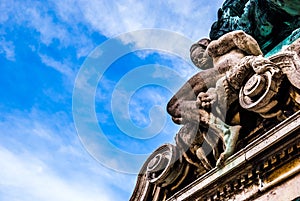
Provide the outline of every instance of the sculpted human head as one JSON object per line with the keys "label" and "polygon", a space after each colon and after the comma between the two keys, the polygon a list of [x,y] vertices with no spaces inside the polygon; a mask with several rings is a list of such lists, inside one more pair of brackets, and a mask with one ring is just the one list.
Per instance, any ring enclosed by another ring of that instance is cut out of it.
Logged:
{"label": "sculpted human head", "polygon": [[211,41],[207,38],[203,38],[196,43],[191,46],[190,51],[190,57],[195,66],[203,70],[214,67],[213,66],[212,59],[208,54],[207,51],[206,52],[207,47]]}

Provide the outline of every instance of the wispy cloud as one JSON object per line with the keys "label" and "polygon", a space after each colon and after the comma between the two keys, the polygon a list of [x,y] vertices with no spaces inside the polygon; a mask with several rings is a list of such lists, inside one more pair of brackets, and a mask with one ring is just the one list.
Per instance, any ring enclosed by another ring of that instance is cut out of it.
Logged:
{"label": "wispy cloud", "polygon": [[[19,154],[17,155],[2,147],[0,147],[0,158],[1,170],[0,175],[1,179],[0,183],[1,189],[1,197],[8,198],[4,200],[17,200],[30,201],[34,200],[53,201],[65,201],[69,200],[76,201],[83,201],[87,200],[96,201],[107,201],[112,200],[104,192],[102,188],[96,188],[95,185],[83,180],[73,181],[66,180],[53,172],[53,170],[40,160],[30,155]],[[89,187],[84,186],[88,184]]]}
{"label": "wispy cloud", "polygon": [[154,71],[152,76],[155,78],[156,77],[164,78],[167,80],[174,81],[174,74],[175,76],[181,79],[177,79],[174,83],[180,85],[184,84],[181,82],[185,81],[193,75],[199,71],[197,68],[192,65],[190,59],[189,59],[178,57],[178,55],[174,55],[166,53],[160,53],[158,62],[160,63],[158,64],[164,65],[170,68],[170,71],[174,73],[167,73],[162,70],[162,68],[158,67],[154,67],[155,71]]}
{"label": "wispy cloud", "polygon": [[4,132],[1,134],[2,138],[0,145],[0,164],[1,168],[0,177],[0,200],[20,200],[66,201],[71,200],[78,201],[89,200],[93,201],[120,200],[123,195],[117,195],[113,193],[113,189],[130,191],[132,183],[123,186],[124,180],[134,182],[134,177],[117,173],[104,168],[89,156],[80,143],[72,124],[62,112],[55,115],[44,114],[37,110],[25,113],[18,111],[11,113],[6,113],[5,117],[1,117],[0,127]]}
{"label": "wispy cloud", "polygon": [[4,33],[14,26],[17,28],[21,27],[30,29],[36,31],[31,33],[33,34],[31,39],[36,39],[46,46],[48,46],[55,42],[59,41],[58,48],[63,48],[72,46],[76,48],[76,54],[78,59],[89,54],[95,46],[92,40],[89,36],[90,30],[86,29],[84,33],[79,25],[83,23],[82,19],[83,19],[80,8],[75,6],[78,4],[72,2],[62,1],[56,4],[56,3],[31,1],[17,1],[13,0],[8,3],[6,2],[1,2],[0,7],[0,22],[5,25],[0,28],[0,32]]}
{"label": "wispy cloud", "polygon": [[122,33],[139,29],[150,28],[162,28],[181,33],[187,35],[187,36],[196,40],[199,37],[206,36],[209,30],[200,28],[203,27],[210,27],[211,22],[206,20],[208,18],[216,18],[216,7],[221,5],[222,1],[220,0],[208,3],[205,1],[194,1],[190,0],[182,2],[178,1],[142,1],[132,0],[130,1],[122,0],[112,3],[110,1],[92,2],[88,2],[85,0],[80,0],[77,4],[82,8],[82,12],[86,19],[91,25],[99,30],[103,34],[109,37]]}
{"label": "wispy cloud", "polygon": [[131,99],[129,105],[129,115],[132,119],[134,123],[138,126],[144,127],[149,125],[151,123],[149,117],[149,113],[154,106],[155,106],[160,108],[163,114],[165,109],[168,98],[166,94],[166,91],[158,87],[154,87],[148,86],[150,87],[145,87],[138,90]]}
{"label": "wispy cloud", "polygon": [[3,38],[0,38],[0,55],[3,54],[5,55],[6,59],[11,61],[15,61],[15,47],[13,42],[11,41],[7,41]]}
{"label": "wispy cloud", "polygon": [[24,17],[28,17],[29,18],[24,20],[28,20],[28,25],[32,27],[38,31],[40,33],[41,37],[41,41],[47,45],[51,43],[53,39],[58,39],[62,41],[68,39],[68,33],[65,27],[59,24],[55,23],[53,19],[54,18],[49,15],[42,14],[46,11],[45,9],[42,5],[36,4],[35,3],[35,7],[26,8]]}
{"label": "wispy cloud", "polygon": [[[84,58],[98,45],[105,40],[126,32],[131,32],[141,29],[161,29],[181,34],[188,39],[188,43],[181,43],[174,37],[151,37],[151,35],[131,35],[121,38],[121,42],[127,47],[133,40],[135,49],[142,47],[162,47],[167,51],[181,55],[185,55],[184,59],[188,58],[188,50],[191,43],[196,40],[207,35],[213,18],[216,18],[216,7],[221,6],[222,0],[212,2],[187,0],[183,2],[174,0],[162,1],[140,1],[136,0],[100,1],[77,0],[54,1],[36,1],[26,0],[22,1],[12,0],[0,2],[0,35],[0,52],[7,60],[15,62],[18,69],[28,66],[21,71],[30,83],[27,83],[29,93],[25,95],[31,96],[30,89],[36,88],[34,78],[30,76],[33,68],[27,68],[32,63],[40,65],[34,69],[38,73],[43,72],[50,82],[38,88],[39,94],[31,99],[37,101],[18,110],[1,106],[0,125],[1,130],[0,153],[0,200],[9,201],[26,200],[61,201],[74,201],[89,200],[93,201],[122,200],[131,193],[136,177],[118,173],[105,168],[92,158],[80,142],[73,124],[73,120],[71,116],[71,91],[74,83],[75,75]],[[126,110],[117,110],[120,116],[127,118],[131,116],[137,125],[144,126],[149,124],[150,109],[155,105],[161,106],[163,111],[168,98],[164,90],[140,90],[129,99],[128,92],[120,90],[115,93],[122,108],[131,107],[130,116]],[[102,108],[97,112],[103,122],[111,121],[109,114],[112,100],[108,100],[118,81],[113,78],[104,77],[98,86],[96,101],[103,103]],[[130,146],[143,153],[155,149],[153,141],[159,145],[173,138],[177,129],[168,119],[163,131],[164,137],[155,139],[147,144],[134,139]],[[158,64],[166,65],[185,79],[194,73],[185,62],[170,56],[159,53]],[[98,69],[93,67],[83,72],[82,79],[77,80],[77,87],[89,95],[95,93],[93,86],[97,81]],[[170,76],[154,66],[148,73],[148,78],[140,75],[131,77],[130,83],[134,84],[135,80],[173,80]],[[50,67],[68,79],[57,80],[46,73]],[[149,50],[136,54],[146,61],[153,50]],[[109,155],[105,158],[111,159],[107,164],[123,165],[117,163],[118,158]],[[123,137],[116,137],[124,147],[128,147],[128,141],[123,141]],[[159,115],[158,123],[163,122],[162,116],[157,113],[151,116]],[[92,55],[98,57],[104,53],[100,51]],[[79,95],[78,99],[85,100],[86,96]],[[48,86],[52,79],[56,86]],[[102,146],[100,141],[92,141],[96,144]],[[29,52],[24,53],[26,48],[30,48]],[[92,63],[95,67],[100,63]],[[169,83],[175,86],[175,81]],[[97,152],[98,156],[103,153]]]}
{"label": "wispy cloud", "polygon": [[47,55],[41,54],[39,54],[40,57],[42,62],[47,66],[52,68],[69,78],[71,80],[73,80],[75,76],[75,73],[70,66],[71,66],[71,62],[64,61],[62,62],[56,60]]}

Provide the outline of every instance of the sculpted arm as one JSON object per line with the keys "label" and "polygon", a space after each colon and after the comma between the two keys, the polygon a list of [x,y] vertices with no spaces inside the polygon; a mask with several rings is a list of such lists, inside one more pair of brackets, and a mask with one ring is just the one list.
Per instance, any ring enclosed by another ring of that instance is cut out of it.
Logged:
{"label": "sculpted arm", "polygon": [[209,88],[214,86],[216,82],[220,77],[220,75],[216,69],[207,69],[209,70],[202,71],[198,73],[188,80],[171,99],[167,105],[167,109],[168,113],[172,116],[173,121],[178,124],[182,124],[183,116],[188,115],[197,115],[197,113],[201,103],[197,99],[198,94],[201,92],[205,92]]}
{"label": "sculpted arm", "polygon": [[217,40],[211,42],[208,48],[208,53],[211,57],[216,58],[229,52],[233,49],[236,49],[241,51],[245,53],[245,55],[260,55],[264,54],[261,51],[259,46],[254,38],[242,31],[233,31],[221,37]]}

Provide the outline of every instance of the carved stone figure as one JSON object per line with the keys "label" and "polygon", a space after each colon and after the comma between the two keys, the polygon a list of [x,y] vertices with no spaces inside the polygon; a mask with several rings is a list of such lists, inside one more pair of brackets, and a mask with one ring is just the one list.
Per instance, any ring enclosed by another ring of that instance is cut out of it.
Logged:
{"label": "carved stone figure", "polygon": [[[295,97],[299,97],[299,84],[300,76],[299,72],[300,68],[299,49],[296,48],[300,40],[299,40],[294,43],[286,50],[274,55],[269,58],[265,58],[261,56],[247,56],[242,58],[240,62],[229,70],[226,75],[219,79],[216,84],[216,87],[208,89],[208,92],[202,94],[204,105],[210,107],[212,103],[217,102],[216,106],[221,113],[219,115],[227,111],[232,103],[233,103],[238,99],[241,106],[246,109],[254,112],[266,119],[274,118],[279,121],[283,121],[285,119],[293,112],[299,110],[299,99],[295,99]],[[226,133],[226,128],[223,137],[227,149],[222,154],[218,160],[218,164],[222,163],[227,158],[232,154],[239,135],[237,127],[230,127],[237,129]],[[221,127],[224,125],[220,121],[216,123]],[[291,107],[290,103],[293,98],[292,105]]]}
{"label": "carved stone figure", "polygon": [[263,57],[263,53],[267,52],[288,36],[300,25],[300,5],[297,0],[226,0],[218,13],[218,21],[213,24],[210,33],[210,39],[203,38],[191,47],[190,53],[193,63],[202,70],[186,82],[172,98],[167,105],[167,110],[175,123],[182,126],[175,137],[176,145],[166,144],[160,147],[147,159],[140,172],[135,190],[130,200],[134,201],[147,200],[159,201],[167,199],[179,190],[183,188],[216,166],[220,168],[228,162],[227,158],[253,141],[260,135],[290,116],[300,110],[300,39],[286,44],[290,45],[283,50],[269,57]]}
{"label": "carved stone figure", "polygon": [[[167,109],[175,123],[184,125],[182,129],[178,132],[176,139],[177,144],[185,152],[188,147],[195,153],[205,168],[209,170],[215,165],[206,158],[208,154],[202,147],[203,141],[207,142],[213,152],[216,162],[220,156],[218,144],[218,140],[222,141],[224,152],[221,156],[223,159],[218,161],[218,165],[234,151],[234,142],[229,137],[232,132],[238,133],[240,129],[239,122],[234,122],[232,115],[225,116],[231,104],[222,108],[222,112],[211,112],[213,99],[207,90],[208,88],[215,87],[217,80],[224,76],[227,71],[240,62],[241,59],[247,55],[261,55],[262,53],[256,41],[250,36],[241,31],[234,31],[223,36],[217,40],[209,43],[205,38],[201,40],[191,48],[191,57],[194,63],[201,68],[205,68],[206,70],[199,72],[188,81],[174,96],[170,101]],[[188,161],[193,161],[186,155],[184,155]],[[191,163],[197,165],[194,161]],[[210,133],[207,129],[211,129]]]}
{"label": "carved stone figure", "polygon": [[[205,169],[210,168],[211,164],[210,160],[206,158],[201,147],[204,141],[208,139],[205,132],[205,126],[209,126],[218,133],[225,146],[225,151],[218,157],[218,161],[221,165],[230,155],[234,153],[236,142],[245,140],[239,136],[239,131],[245,124],[240,121],[242,117],[240,114],[234,121],[239,124],[236,126],[231,125],[232,123],[220,118],[225,111],[237,104],[249,112],[253,112],[261,116],[260,123],[271,123],[273,126],[287,118],[292,114],[300,110],[300,38],[284,50],[268,58],[258,55],[252,55],[244,56],[221,77],[217,81],[214,86],[208,89],[204,92],[200,92],[195,100],[188,100],[198,102],[197,115],[205,115],[198,118],[200,126],[198,128],[195,119],[181,120],[180,122],[184,124],[177,135],[177,146],[166,144],[157,149],[148,159],[142,169],[134,195],[130,200],[147,200],[150,196],[152,200],[165,200],[169,195],[168,193],[172,192],[183,184],[187,184],[193,176],[191,172],[192,166],[196,166],[201,174],[205,173]],[[182,151],[182,146],[186,146],[193,149],[194,153],[201,161],[200,165],[194,161]],[[243,35],[249,39],[245,33],[238,31],[224,36],[221,40],[226,38],[230,40],[238,35]],[[252,128],[254,133],[258,132],[259,126]],[[213,104],[214,104],[217,110],[208,110]],[[212,41],[206,50],[209,50],[210,45],[214,45]],[[241,112],[240,107],[238,110],[232,109],[236,112]],[[185,104],[184,100],[178,104]],[[226,56],[231,58],[231,54]],[[181,114],[184,118],[188,118]]]}

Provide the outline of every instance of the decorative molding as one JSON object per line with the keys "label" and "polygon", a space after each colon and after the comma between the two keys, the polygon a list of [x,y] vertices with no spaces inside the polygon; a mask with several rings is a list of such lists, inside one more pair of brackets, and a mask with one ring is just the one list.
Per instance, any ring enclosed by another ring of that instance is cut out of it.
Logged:
{"label": "decorative molding", "polygon": [[[300,171],[299,165],[300,145],[300,112],[298,112],[292,116],[264,134],[244,148],[229,158],[223,168],[215,168],[198,179],[168,199],[166,201],[197,200],[226,200],[240,197],[235,200],[247,200],[256,196],[261,192],[263,192],[280,182],[286,179],[292,175],[298,174]],[[268,179],[274,172],[286,164],[293,162],[295,163],[295,167],[270,181]]]}

